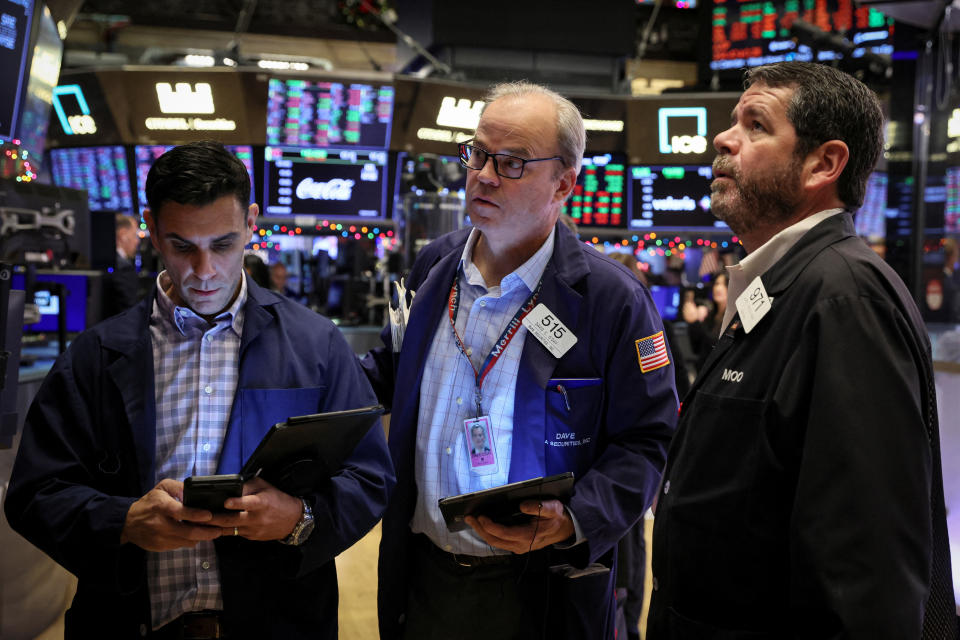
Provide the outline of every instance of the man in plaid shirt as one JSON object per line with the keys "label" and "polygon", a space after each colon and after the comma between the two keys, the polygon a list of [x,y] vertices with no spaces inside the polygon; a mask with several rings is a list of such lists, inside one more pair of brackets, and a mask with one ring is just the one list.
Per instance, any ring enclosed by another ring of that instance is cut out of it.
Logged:
{"label": "man in plaid shirt", "polygon": [[152,241],[165,263],[152,294],[136,307],[81,334],[51,370],[29,411],[5,507],[12,526],[80,579],[78,591],[66,620],[66,637],[129,638],[337,638],[337,585],[333,558],[366,533],[379,519],[395,479],[381,428],[372,428],[336,475],[300,495],[289,495],[259,477],[244,484],[243,497],[229,499],[222,516],[181,504],[184,477],[237,472],[270,426],[293,415],[350,409],[377,403],[353,353],[333,324],[304,307],[261,288],[243,274],[242,258],[259,210],[250,203],[250,181],[243,164],[218,143],[202,142],[175,148],[157,159],[146,180],[149,210],[144,211]]}

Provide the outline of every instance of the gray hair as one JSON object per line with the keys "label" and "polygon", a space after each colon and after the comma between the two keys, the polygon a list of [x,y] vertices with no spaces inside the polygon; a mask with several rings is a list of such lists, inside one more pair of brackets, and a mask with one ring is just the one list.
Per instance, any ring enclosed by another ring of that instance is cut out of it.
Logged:
{"label": "gray hair", "polygon": [[556,92],[544,86],[524,81],[495,84],[484,97],[485,107],[494,101],[503,98],[521,98],[533,95],[545,96],[554,103],[557,113],[557,143],[562,163],[567,167],[573,167],[579,175],[586,143],[586,134],[583,119],[577,107],[568,99]]}

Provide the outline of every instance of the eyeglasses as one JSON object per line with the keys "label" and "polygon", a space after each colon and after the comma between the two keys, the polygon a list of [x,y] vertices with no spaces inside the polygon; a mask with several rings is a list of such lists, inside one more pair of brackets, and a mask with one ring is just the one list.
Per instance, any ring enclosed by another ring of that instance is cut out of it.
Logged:
{"label": "eyeglasses", "polygon": [[525,165],[529,163],[552,160],[563,160],[559,155],[547,158],[540,158],[526,159],[507,154],[492,154],[476,146],[460,143],[459,148],[459,157],[461,165],[466,168],[479,171],[483,169],[488,158],[492,159],[496,174],[502,177],[510,179],[518,179],[522,177]]}

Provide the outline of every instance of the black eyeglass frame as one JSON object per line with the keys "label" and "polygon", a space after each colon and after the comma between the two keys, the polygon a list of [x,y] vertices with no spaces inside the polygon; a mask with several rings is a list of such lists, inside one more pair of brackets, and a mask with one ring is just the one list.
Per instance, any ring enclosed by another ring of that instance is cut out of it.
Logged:
{"label": "black eyeglass frame", "polygon": [[[526,159],[509,154],[491,153],[477,146],[464,143],[459,143],[458,148],[460,164],[465,168],[472,170],[481,171],[485,166],[489,158],[493,160],[495,173],[501,177],[509,179],[518,179],[522,178],[525,167],[527,163],[555,160],[559,160],[563,163],[563,159],[560,155],[550,157]],[[508,158],[512,160],[517,160],[521,162],[519,174],[515,176],[505,174],[499,171],[499,167],[498,158]],[[467,164],[466,155],[468,149],[471,156],[475,153],[481,153],[485,156],[482,164],[478,167],[472,167]]]}

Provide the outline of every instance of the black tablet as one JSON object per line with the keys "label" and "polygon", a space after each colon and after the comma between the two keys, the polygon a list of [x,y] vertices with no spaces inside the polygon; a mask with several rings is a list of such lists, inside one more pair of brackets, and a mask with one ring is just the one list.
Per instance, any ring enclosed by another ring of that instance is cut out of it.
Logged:
{"label": "black tablet", "polygon": [[351,410],[292,417],[285,422],[273,425],[243,466],[241,473],[246,480],[258,475],[291,495],[298,495],[315,487],[317,483],[336,474],[360,441],[383,413],[384,409],[380,404]]}
{"label": "black tablet", "polygon": [[469,515],[475,516],[484,515],[501,524],[510,525],[518,525],[529,521],[532,517],[519,511],[519,504],[527,500],[551,499],[568,500],[572,493],[574,481],[574,475],[571,471],[546,477],[540,477],[513,483],[493,488],[440,499],[438,504],[449,531],[454,532],[469,528],[463,519]]}

